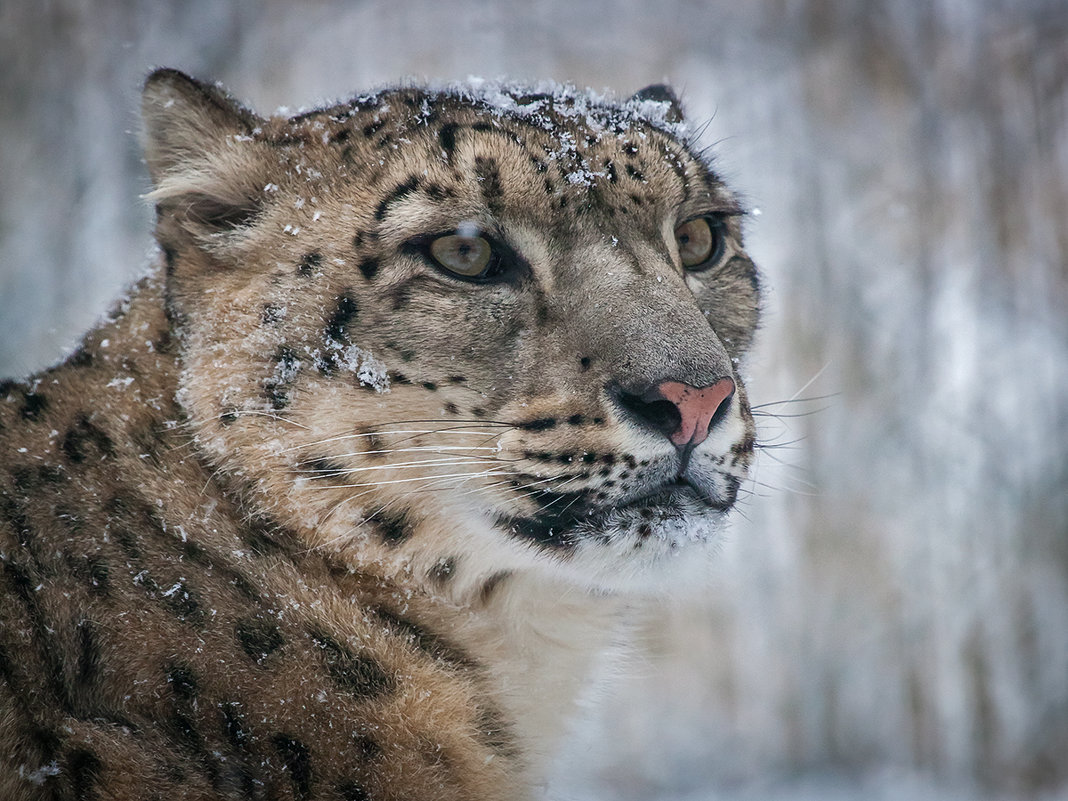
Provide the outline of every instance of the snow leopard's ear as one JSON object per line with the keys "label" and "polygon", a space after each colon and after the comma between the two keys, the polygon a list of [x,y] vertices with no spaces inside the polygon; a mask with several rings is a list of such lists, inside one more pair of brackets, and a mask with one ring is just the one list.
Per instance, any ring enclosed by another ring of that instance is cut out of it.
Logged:
{"label": "snow leopard's ear", "polygon": [[244,108],[219,88],[196,80],[177,70],[159,68],[147,78],[142,96],[143,142],[145,158],[155,189],[145,197],[157,204],[161,211],[170,211],[181,217],[185,227],[218,230],[232,229],[248,223],[263,203],[263,145],[253,140],[253,131],[264,122],[252,112]]}
{"label": "snow leopard's ear", "polygon": [[680,101],[672,88],[664,84],[653,84],[642,89],[632,95],[631,100],[636,101],[653,101],[667,106],[664,115],[665,121],[671,123],[679,123],[683,121],[684,117]]}

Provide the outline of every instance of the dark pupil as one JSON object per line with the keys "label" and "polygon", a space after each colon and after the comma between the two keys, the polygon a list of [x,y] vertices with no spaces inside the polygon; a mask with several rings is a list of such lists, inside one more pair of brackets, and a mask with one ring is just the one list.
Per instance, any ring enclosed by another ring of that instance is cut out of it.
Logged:
{"label": "dark pupil", "polygon": [[466,243],[461,243],[457,248],[457,254],[461,259],[466,260],[468,256],[472,251],[472,247]]}
{"label": "dark pupil", "polygon": [[688,234],[684,234],[679,237],[680,243],[685,246],[689,243],[690,238]]}

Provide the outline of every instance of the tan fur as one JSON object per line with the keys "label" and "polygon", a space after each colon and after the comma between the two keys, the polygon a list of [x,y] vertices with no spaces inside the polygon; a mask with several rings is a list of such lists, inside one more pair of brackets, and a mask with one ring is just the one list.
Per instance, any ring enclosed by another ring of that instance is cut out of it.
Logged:
{"label": "tan fur", "polygon": [[[518,799],[537,788],[591,668],[627,620],[632,600],[700,577],[753,453],[752,420],[736,366],[754,335],[758,299],[753,266],[742,250],[736,201],[680,136],[674,101],[661,90],[618,104],[562,89],[539,97],[516,90],[394,90],[290,119],[258,117],[207,85],[165,69],[151,76],[144,92],[145,144],[164,262],[64,365],[1,388],[0,552],[6,592],[0,611],[0,798]],[[628,410],[633,394],[668,378],[701,387],[731,376],[738,390],[703,442],[682,460],[666,437]],[[515,257],[494,281],[464,282],[433,264],[424,242],[452,231],[475,231]],[[699,214],[723,219],[726,252],[710,270],[683,271],[673,231]]]}

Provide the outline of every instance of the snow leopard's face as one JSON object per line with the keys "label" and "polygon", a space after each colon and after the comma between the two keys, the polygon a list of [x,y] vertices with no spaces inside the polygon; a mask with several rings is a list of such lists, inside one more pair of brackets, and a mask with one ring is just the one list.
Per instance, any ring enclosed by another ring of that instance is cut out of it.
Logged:
{"label": "snow leopard's face", "polygon": [[647,583],[690,552],[705,553],[737,495],[754,451],[753,422],[736,365],[750,344],[758,313],[756,269],[742,249],[737,200],[676,134],[674,100],[661,88],[616,105],[567,90],[392,91],[289,119],[259,119],[209,87],[161,77],[146,90],[147,152],[160,211],[158,237],[168,260],[171,311],[183,332],[184,401],[202,440],[225,470],[247,482],[284,522],[354,561],[396,564],[442,586],[474,586],[490,575],[532,566],[555,570],[599,588]]}

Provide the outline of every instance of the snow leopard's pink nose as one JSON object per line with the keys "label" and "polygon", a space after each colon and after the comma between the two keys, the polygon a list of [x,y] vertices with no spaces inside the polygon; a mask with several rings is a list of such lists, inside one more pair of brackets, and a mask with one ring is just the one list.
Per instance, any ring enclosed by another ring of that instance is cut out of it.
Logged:
{"label": "snow leopard's pink nose", "polygon": [[660,397],[674,405],[679,415],[679,422],[669,436],[672,443],[677,447],[695,446],[705,440],[714,421],[721,412],[725,413],[735,390],[735,382],[729,378],[723,378],[708,386],[698,387],[676,381],[664,381],[657,385],[656,390]]}

